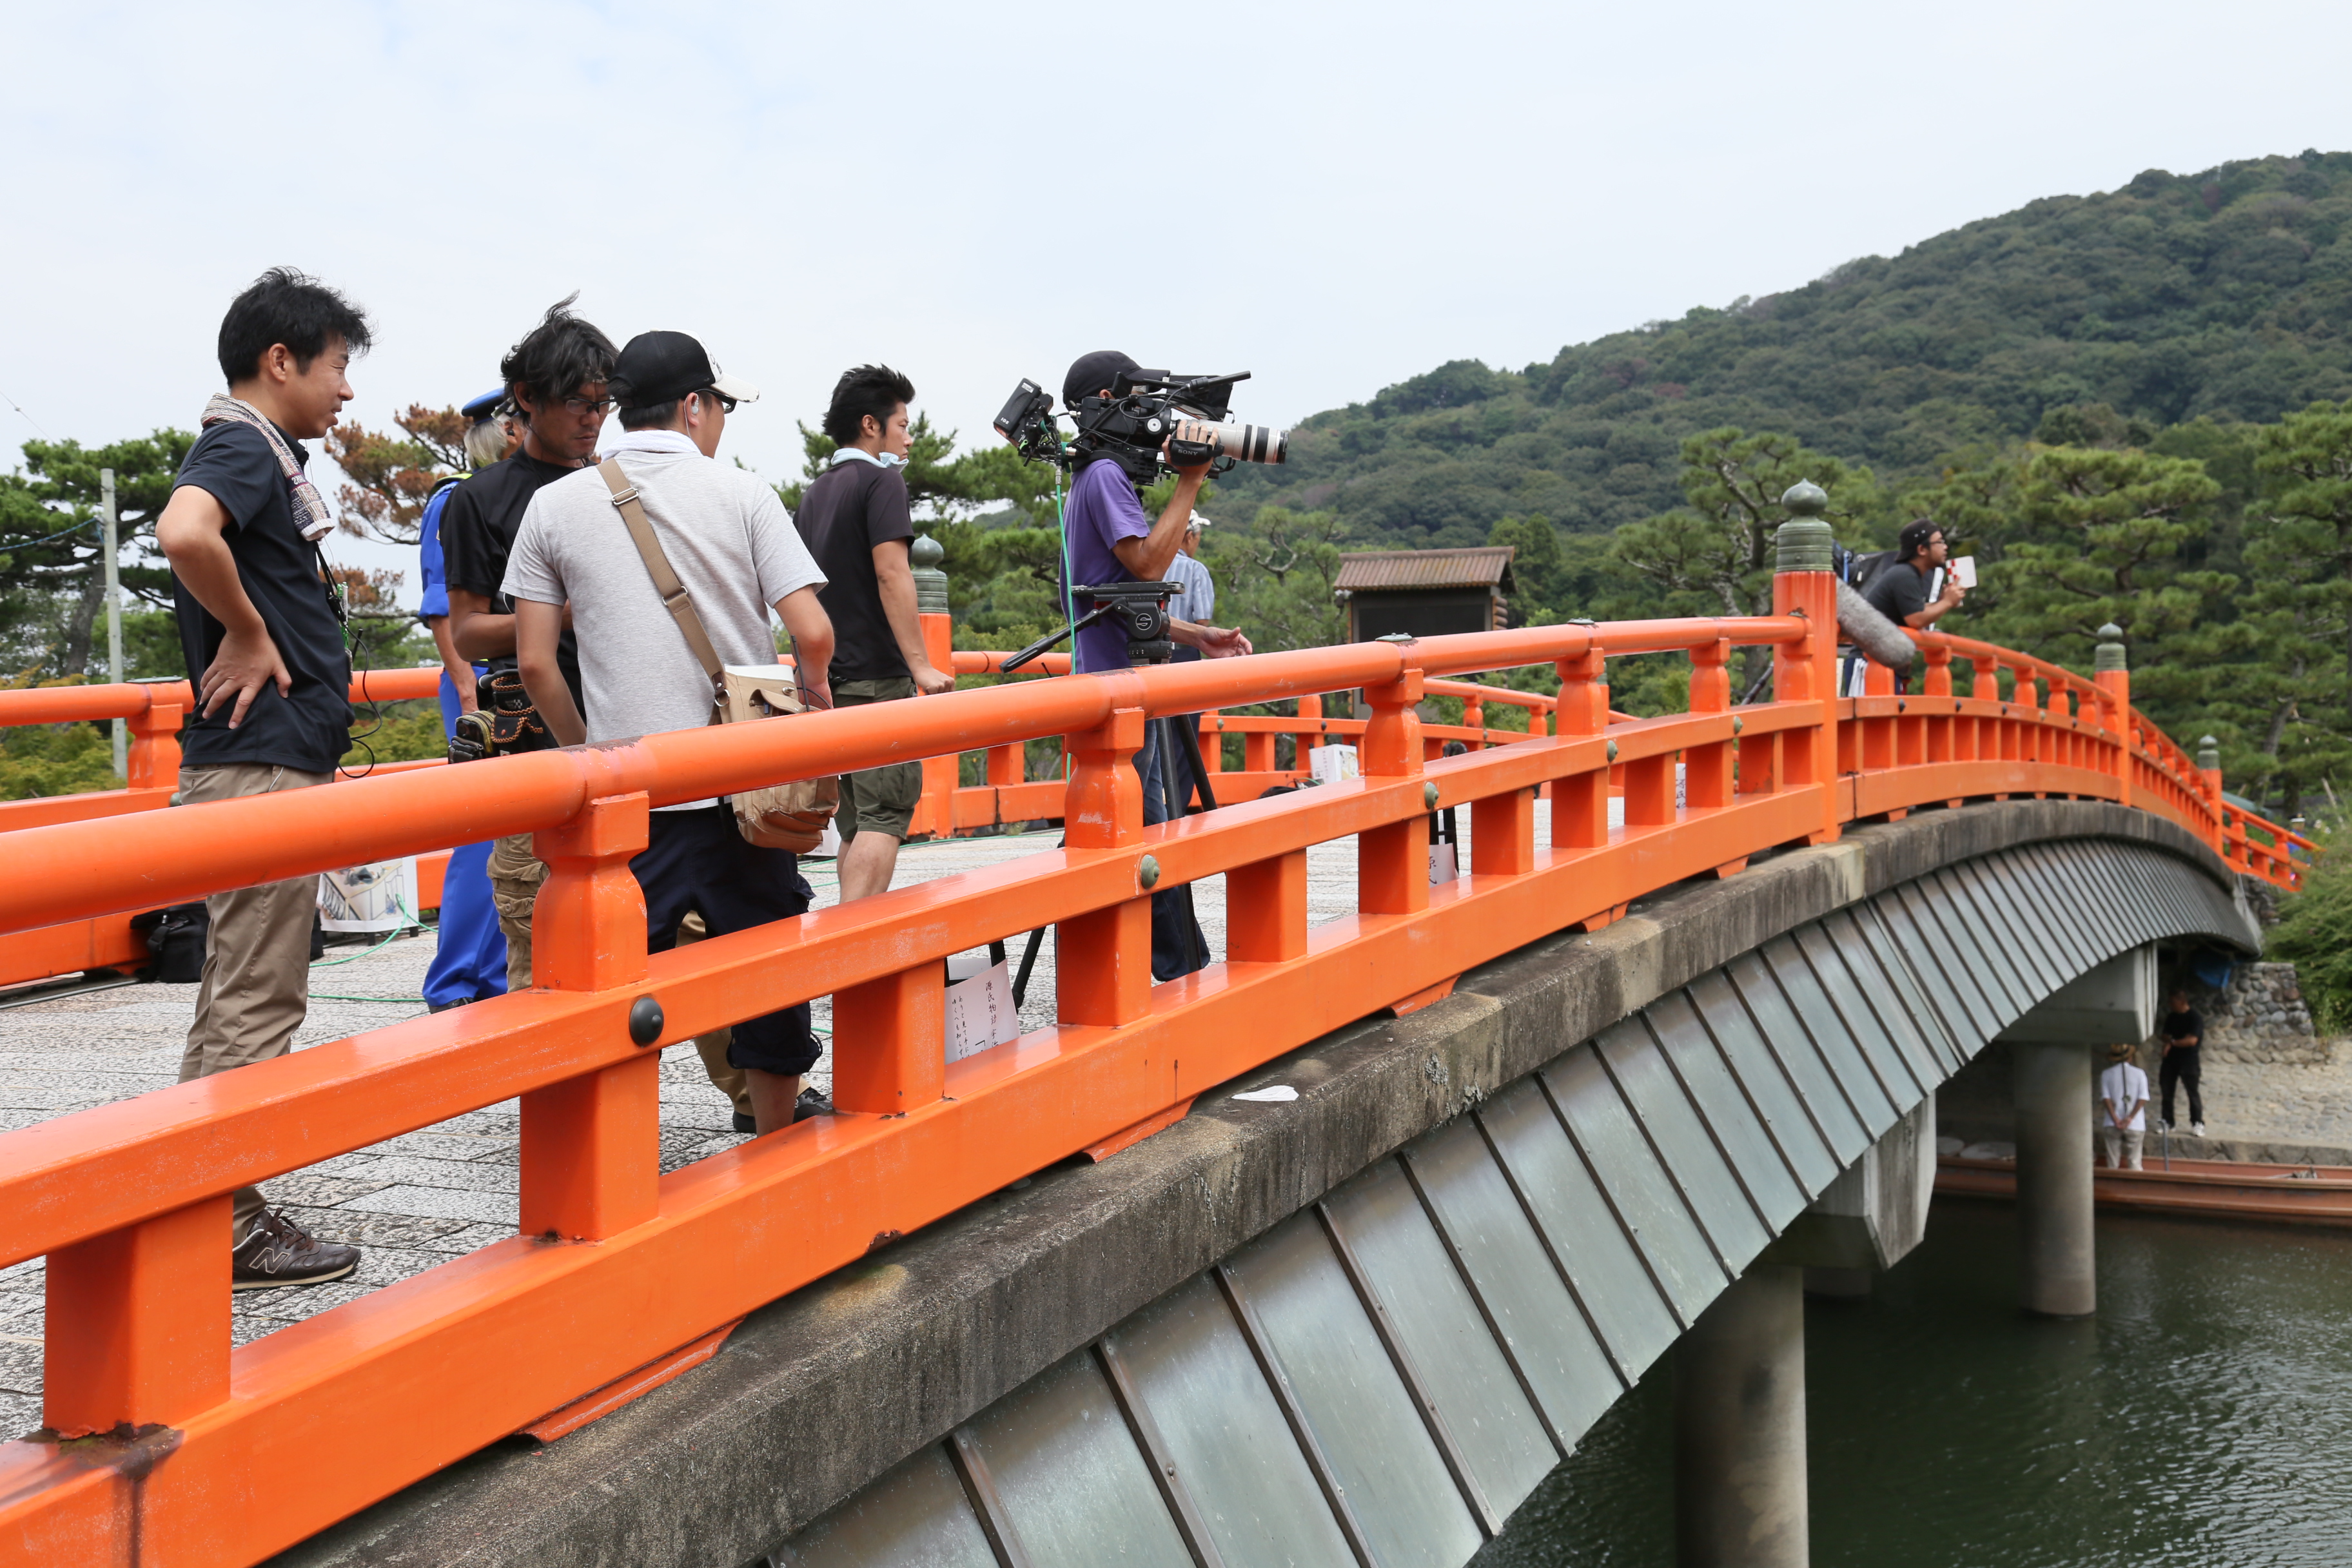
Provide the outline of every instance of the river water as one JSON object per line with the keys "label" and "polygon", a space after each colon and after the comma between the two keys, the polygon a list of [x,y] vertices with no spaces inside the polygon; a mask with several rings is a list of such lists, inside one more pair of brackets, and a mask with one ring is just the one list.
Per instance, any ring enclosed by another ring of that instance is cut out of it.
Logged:
{"label": "river water", "polygon": [[[2099,1314],[2079,1323],[2031,1320],[2016,1309],[2016,1225],[2007,1205],[1938,1198],[1926,1241],[1863,1302],[1809,1300],[1807,1335],[1811,1552],[1813,1568],[2258,1568],[2352,1564],[2352,1231],[2098,1215]],[[1672,1568],[1670,1355],[1602,1419],[1475,1561],[1479,1568]]]}

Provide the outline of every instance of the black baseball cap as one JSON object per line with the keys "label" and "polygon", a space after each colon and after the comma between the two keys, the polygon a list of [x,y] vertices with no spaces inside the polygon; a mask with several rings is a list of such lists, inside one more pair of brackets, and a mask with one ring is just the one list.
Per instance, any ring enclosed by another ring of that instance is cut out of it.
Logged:
{"label": "black baseball cap", "polygon": [[1898,537],[1898,560],[1909,561],[1923,553],[1933,538],[1943,531],[1932,519],[1921,518],[1905,526]]}
{"label": "black baseball cap", "polygon": [[1064,383],[1063,398],[1066,407],[1074,407],[1084,398],[1113,385],[1115,376],[1121,372],[1132,372],[1140,368],[1133,357],[1117,351],[1098,351],[1084,355],[1071,365]]}
{"label": "black baseball cap", "polygon": [[738,403],[755,402],[760,393],[754,384],[721,374],[697,339],[679,331],[657,331],[637,334],[622,349],[608,382],[608,389],[619,407],[637,408],[659,405],[708,387]]}

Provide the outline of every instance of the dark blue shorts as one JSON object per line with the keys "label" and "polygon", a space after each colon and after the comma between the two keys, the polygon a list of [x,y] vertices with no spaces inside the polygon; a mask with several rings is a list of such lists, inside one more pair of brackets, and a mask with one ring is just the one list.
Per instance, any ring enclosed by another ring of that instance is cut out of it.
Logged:
{"label": "dark blue shorts", "polygon": [[[814,893],[798,871],[796,857],[788,851],[757,847],[740,837],[731,808],[720,805],[688,811],[656,811],[650,814],[648,847],[629,863],[646,900],[648,951],[664,952],[675,946],[679,924],[689,910],[699,911],[710,936],[720,936],[806,912]],[[805,1003],[734,1025],[728,1056],[730,1065],[787,1076],[803,1075],[819,1058],[822,1048],[812,1029],[810,1007]]]}

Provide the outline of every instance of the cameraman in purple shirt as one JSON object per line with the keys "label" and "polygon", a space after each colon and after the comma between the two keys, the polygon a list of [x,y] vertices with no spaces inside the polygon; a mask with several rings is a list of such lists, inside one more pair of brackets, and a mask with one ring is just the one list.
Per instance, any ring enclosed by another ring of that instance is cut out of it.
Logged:
{"label": "cameraman in purple shirt", "polygon": [[[1171,500],[1156,522],[1147,520],[1138,490],[1118,463],[1100,455],[1084,464],[1075,478],[1064,514],[1069,576],[1064,585],[1164,581],[1184,538],[1207,464],[1176,469],[1180,479]],[[1178,889],[1153,893],[1153,974],[1156,981],[1169,980],[1201,967],[1192,957],[1187,910]],[[1113,351],[1098,351],[1077,359],[1065,378],[1064,403],[1070,407],[1089,395],[1108,395],[1117,374],[1139,368],[1130,356]],[[1074,668],[1080,673],[1100,673],[1131,667],[1124,630],[1106,619],[1078,633],[1074,645]],[[1241,631],[1171,620],[1170,638],[1208,658],[1234,657],[1255,651]],[[1168,819],[1160,773],[1160,726],[1153,724],[1135,761],[1144,785],[1144,822],[1149,826]]]}

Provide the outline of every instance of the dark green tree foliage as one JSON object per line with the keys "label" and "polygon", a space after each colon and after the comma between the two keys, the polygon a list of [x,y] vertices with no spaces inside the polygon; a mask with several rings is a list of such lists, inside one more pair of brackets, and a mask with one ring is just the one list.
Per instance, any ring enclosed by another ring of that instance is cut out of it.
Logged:
{"label": "dark green tree foliage", "polygon": [[2233,603],[2234,617],[2211,627],[2205,641],[2206,724],[2224,742],[2224,770],[2239,792],[2276,800],[2281,816],[2291,816],[2352,768],[2352,405],[2321,403],[2252,433],[2260,493],[2245,513],[2242,551],[2244,588]]}
{"label": "dark green tree foliage", "polygon": [[2352,845],[2337,836],[2330,853],[2323,853],[2306,868],[2304,890],[2282,901],[2280,922],[2266,934],[2263,955],[2267,961],[2294,963],[2301,989],[2321,1030],[2331,1035],[2352,1030]]}
{"label": "dark green tree foliage", "polygon": [[2053,408],[2099,403],[2154,430],[2210,416],[2216,423],[2272,421],[2316,399],[2351,397],[2352,153],[2236,162],[2191,176],[2150,170],[2115,193],[2046,198],[1883,258],[1860,258],[1806,286],[1577,344],[1514,374],[1463,360],[1302,424],[1285,468],[1244,467],[1227,479],[1229,512],[1267,502],[1337,510],[1364,548],[1476,544],[1500,518],[1541,512],[1572,533],[1606,529],[1673,510],[1678,500],[1677,450],[1686,437],[1726,426],[1775,429],[1896,479],[1930,478],[1950,452],[2031,437]]}
{"label": "dark green tree foliage", "polygon": [[[168,500],[173,478],[194,438],[190,432],[166,428],[144,437],[89,448],[74,440],[25,442],[22,471],[0,476],[0,634],[10,667],[37,677],[75,677],[104,672],[103,638],[92,636],[104,603],[100,470],[114,469],[120,536],[127,557],[119,575],[128,594],[153,605],[169,605],[172,595],[170,574],[152,547],[153,521]],[[140,563],[142,543],[152,563]]]}

